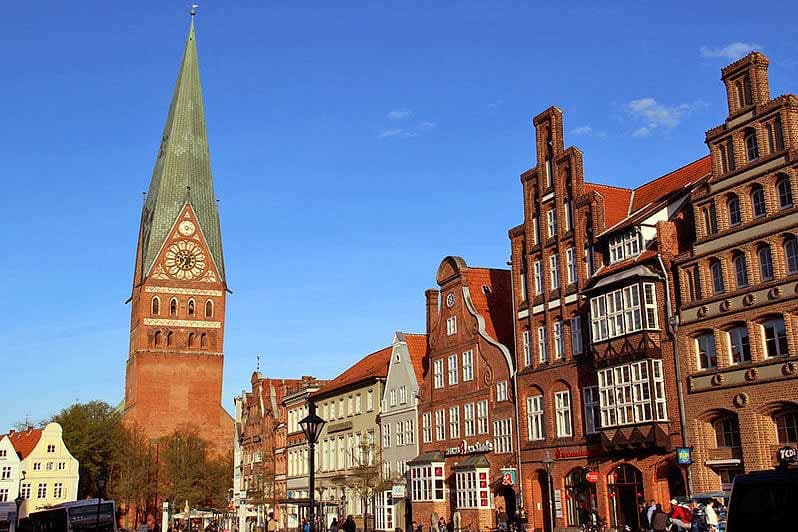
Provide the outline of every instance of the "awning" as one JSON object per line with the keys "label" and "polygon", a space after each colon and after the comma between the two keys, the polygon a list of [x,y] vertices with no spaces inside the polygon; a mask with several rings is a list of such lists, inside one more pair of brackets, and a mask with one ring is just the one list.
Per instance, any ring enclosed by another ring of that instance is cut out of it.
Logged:
{"label": "awning", "polygon": [[445,458],[443,454],[439,451],[430,451],[421,454],[415,458],[408,462],[408,465],[416,465],[427,464],[435,462],[444,462]]}
{"label": "awning", "polygon": [[454,465],[452,469],[462,469],[485,468],[490,468],[490,463],[487,459],[484,454],[474,454],[476,455],[471,455]]}
{"label": "awning", "polygon": [[651,271],[648,267],[641,265],[637,265],[624,270],[601,279],[593,286],[584,290],[587,292],[594,291],[612,284],[628,279],[641,277],[646,278],[660,278],[660,276]]}

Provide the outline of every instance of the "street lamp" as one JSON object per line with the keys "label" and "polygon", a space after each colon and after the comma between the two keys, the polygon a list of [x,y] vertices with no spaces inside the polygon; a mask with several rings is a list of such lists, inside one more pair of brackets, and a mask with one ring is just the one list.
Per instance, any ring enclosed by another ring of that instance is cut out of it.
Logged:
{"label": "street lamp", "polygon": [[22,483],[25,479],[26,471],[21,471],[21,476],[18,485],[18,495],[15,499],[16,509],[16,513],[15,530],[18,530],[20,521],[20,510],[21,506],[25,499],[22,495],[22,491],[21,487]]}
{"label": "street lamp", "polygon": [[548,478],[549,504],[549,518],[550,530],[553,532],[555,523],[555,510],[553,496],[553,482],[551,473],[555,460],[550,455],[549,451],[546,449],[543,461],[544,466],[545,466]]}
{"label": "street lamp", "polygon": [[95,526],[96,530],[99,530],[100,511],[101,507],[102,495],[105,489],[107,482],[107,474],[103,468],[96,479],[97,494],[98,504],[97,502],[96,522]]}
{"label": "street lamp", "polygon": [[299,424],[309,444],[309,489],[310,523],[311,531],[315,532],[315,446],[326,422],[316,414],[316,405],[312,400],[309,404],[309,414],[299,422]]}

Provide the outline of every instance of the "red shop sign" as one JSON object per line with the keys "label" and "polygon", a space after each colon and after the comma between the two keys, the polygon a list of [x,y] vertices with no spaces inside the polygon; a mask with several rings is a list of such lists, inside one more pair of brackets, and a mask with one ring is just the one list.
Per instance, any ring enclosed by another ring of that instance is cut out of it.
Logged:
{"label": "red shop sign", "polygon": [[588,482],[595,483],[599,480],[599,476],[598,472],[594,471],[588,471],[585,476],[585,477]]}

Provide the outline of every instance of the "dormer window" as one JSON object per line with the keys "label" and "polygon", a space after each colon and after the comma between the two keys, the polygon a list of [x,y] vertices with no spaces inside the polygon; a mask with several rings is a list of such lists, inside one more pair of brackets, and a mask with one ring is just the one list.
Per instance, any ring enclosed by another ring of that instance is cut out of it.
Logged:
{"label": "dormer window", "polygon": [[611,237],[609,244],[610,256],[610,263],[615,263],[640,254],[641,250],[639,231],[635,228],[631,230]]}

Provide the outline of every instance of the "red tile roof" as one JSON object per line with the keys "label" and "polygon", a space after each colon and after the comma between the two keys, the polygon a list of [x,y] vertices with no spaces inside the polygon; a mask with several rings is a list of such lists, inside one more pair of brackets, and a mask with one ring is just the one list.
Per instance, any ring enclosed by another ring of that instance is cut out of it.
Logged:
{"label": "red tile roof", "polygon": [[630,212],[633,213],[649,204],[664,198],[674,192],[700,180],[711,172],[711,157],[707,155],[680,168],[642,185],[635,189]]}
{"label": "red tile roof", "polygon": [[323,387],[310,396],[313,398],[332,395],[336,392],[365,381],[380,378],[384,379],[387,377],[388,367],[391,358],[392,350],[392,346],[388,346],[366,356],[329,382]]}
{"label": "red tile roof", "polygon": [[473,303],[477,312],[483,317],[487,334],[512,350],[514,344],[512,338],[513,332],[511,282],[511,275],[510,270],[485,268],[469,268],[467,270],[466,280]]}
{"label": "red tile roof", "polygon": [[417,381],[420,385],[423,379],[424,369],[424,359],[427,354],[427,335],[425,334],[404,333],[405,338],[411,362],[413,366]]}
{"label": "red tile roof", "polygon": [[43,431],[42,429],[34,429],[29,427],[27,430],[10,432],[4,436],[9,438],[15,449],[22,459],[24,459],[33,451],[40,439]]}
{"label": "red tile roof", "polygon": [[653,249],[647,249],[638,256],[628,259],[609,265],[605,265],[597,271],[593,277],[593,279],[598,279],[627,268],[634,264],[645,262],[656,257],[658,253]]}
{"label": "red tile roof", "polygon": [[585,192],[596,192],[604,198],[605,227],[611,227],[627,217],[629,210],[629,205],[632,194],[632,190],[623,188],[591,183],[585,183]]}

